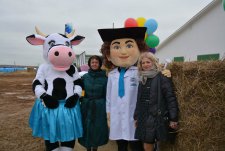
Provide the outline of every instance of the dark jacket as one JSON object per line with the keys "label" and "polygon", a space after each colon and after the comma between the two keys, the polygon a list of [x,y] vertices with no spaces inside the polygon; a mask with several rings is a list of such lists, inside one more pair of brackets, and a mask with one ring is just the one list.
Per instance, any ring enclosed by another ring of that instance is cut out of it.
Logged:
{"label": "dark jacket", "polygon": [[164,76],[160,73],[153,78],[148,78],[146,83],[144,86],[140,81],[139,85],[137,102],[135,111],[134,115],[134,119],[137,120],[137,126],[135,134],[135,138],[144,141],[148,142],[152,142],[156,139],[160,141],[166,141],[168,138],[168,127],[169,121],[172,121],[177,122],[178,120],[178,110],[179,112],[176,96],[174,91],[174,87],[171,79]]}
{"label": "dark jacket", "polygon": [[87,148],[93,147],[97,147],[106,144],[108,141],[108,128],[107,124],[106,105],[106,91],[107,79],[105,71],[99,70],[101,71],[95,71],[89,70],[89,72],[82,77],[83,84],[83,88],[85,92],[85,94],[83,98],[81,98],[81,111],[82,115],[83,133],[83,137],[79,139],[79,143],[83,146]]}

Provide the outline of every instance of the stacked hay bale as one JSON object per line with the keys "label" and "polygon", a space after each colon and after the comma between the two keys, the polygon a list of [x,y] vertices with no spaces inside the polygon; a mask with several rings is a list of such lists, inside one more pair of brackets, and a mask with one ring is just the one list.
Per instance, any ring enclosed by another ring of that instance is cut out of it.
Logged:
{"label": "stacked hay bale", "polygon": [[162,143],[160,146],[160,151],[216,151],[220,151],[225,150],[225,61],[211,61],[209,62],[198,62],[176,63],[171,64],[169,67],[172,73],[172,78],[175,85],[180,111],[180,128],[178,132],[176,142],[172,145],[168,143]]}

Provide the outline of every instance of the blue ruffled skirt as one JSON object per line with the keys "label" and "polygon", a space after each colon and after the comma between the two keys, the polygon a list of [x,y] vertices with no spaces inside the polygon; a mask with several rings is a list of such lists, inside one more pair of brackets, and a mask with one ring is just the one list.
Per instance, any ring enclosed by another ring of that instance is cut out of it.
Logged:
{"label": "blue ruffled skirt", "polygon": [[66,100],[60,100],[59,103],[59,107],[55,109],[51,109],[44,107],[40,99],[36,99],[35,103],[33,107],[30,115],[29,124],[32,130],[32,135],[35,137],[39,137],[45,139],[43,140],[48,140],[52,143],[57,142],[57,141],[64,142],[74,140],[82,136],[83,131],[82,126],[80,107],[79,101],[78,100],[76,106],[72,108],[68,108],[64,107],[65,101]]}

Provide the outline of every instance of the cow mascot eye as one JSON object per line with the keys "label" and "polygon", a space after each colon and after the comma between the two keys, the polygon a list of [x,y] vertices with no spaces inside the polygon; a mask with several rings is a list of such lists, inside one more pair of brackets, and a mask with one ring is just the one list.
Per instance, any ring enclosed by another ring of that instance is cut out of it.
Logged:
{"label": "cow mascot eye", "polygon": [[53,40],[52,40],[48,43],[50,47],[53,47],[55,45],[55,41]]}
{"label": "cow mascot eye", "polygon": [[66,46],[71,47],[71,46],[70,42],[66,41],[65,44]]}

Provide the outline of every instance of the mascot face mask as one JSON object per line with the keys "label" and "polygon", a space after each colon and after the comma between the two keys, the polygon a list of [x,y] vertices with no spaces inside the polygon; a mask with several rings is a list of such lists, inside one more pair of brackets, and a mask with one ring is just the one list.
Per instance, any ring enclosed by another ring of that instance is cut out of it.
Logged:
{"label": "mascot face mask", "polygon": [[135,64],[139,58],[140,54],[143,50],[140,50],[139,44],[138,46],[137,40],[145,42],[144,41],[145,34],[146,30],[146,27],[130,27],[128,28],[121,28],[103,29],[99,29],[98,31],[102,39],[105,44],[107,43],[110,45],[105,49],[104,50],[103,55],[104,53],[107,58],[107,60],[113,64],[114,66],[127,68]]}
{"label": "mascot face mask", "polygon": [[108,56],[108,60],[112,62],[115,65],[121,67],[128,67],[136,63],[140,54],[140,52],[136,42],[134,39],[126,38],[122,39],[117,39],[112,41],[110,47],[110,56]]}

